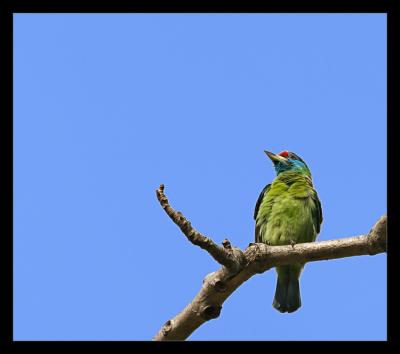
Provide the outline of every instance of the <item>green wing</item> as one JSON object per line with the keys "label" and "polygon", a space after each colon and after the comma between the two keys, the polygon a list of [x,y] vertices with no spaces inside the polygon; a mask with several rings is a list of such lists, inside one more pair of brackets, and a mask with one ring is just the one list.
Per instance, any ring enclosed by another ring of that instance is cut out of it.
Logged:
{"label": "green wing", "polygon": [[[269,190],[271,186],[271,184],[267,184],[261,192],[256,203],[255,209],[254,212],[254,217],[253,215],[254,220],[256,220],[260,206],[262,202],[264,197]],[[257,243],[262,242],[259,232],[260,226],[256,226],[258,225],[256,223],[255,232],[255,242]]]}
{"label": "green wing", "polygon": [[313,217],[314,223],[316,227],[317,235],[320,231],[321,225],[323,220],[322,209],[321,204],[317,193],[314,189],[314,193],[312,194],[312,198],[315,204],[315,209],[313,212]]}

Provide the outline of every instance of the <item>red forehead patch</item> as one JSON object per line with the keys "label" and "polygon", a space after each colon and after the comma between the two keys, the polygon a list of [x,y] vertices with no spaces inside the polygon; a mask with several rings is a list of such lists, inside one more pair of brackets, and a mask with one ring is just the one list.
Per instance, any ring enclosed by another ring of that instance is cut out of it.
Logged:
{"label": "red forehead patch", "polygon": [[279,155],[284,157],[288,157],[289,153],[287,150],[285,150],[281,152],[280,151]]}

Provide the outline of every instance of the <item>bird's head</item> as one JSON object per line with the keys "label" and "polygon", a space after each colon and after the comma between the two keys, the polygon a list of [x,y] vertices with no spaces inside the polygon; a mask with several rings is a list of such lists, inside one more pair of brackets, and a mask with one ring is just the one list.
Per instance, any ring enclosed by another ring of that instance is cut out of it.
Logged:
{"label": "bird's head", "polygon": [[271,160],[273,162],[277,175],[283,172],[290,171],[296,171],[307,174],[307,175],[311,176],[311,172],[305,162],[297,155],[295,153],[285,150],[277,154],[268,151],[264,151]]}

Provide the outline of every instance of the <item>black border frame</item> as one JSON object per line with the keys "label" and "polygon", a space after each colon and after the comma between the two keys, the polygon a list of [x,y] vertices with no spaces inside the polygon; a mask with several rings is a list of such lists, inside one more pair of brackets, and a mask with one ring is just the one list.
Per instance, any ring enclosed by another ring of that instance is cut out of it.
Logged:
{"label": "black border frame", "polygon": [[397,181],[399,181],[397,169],[391,161],[395,161],[394,145],[396,141],[395,117],[399,117],[398,104],[400,97],[396,97],[399,87],[398,66],[400,62],[398,54],[399,38],[399,12],[395,7],[395,0],[257,0],[206,1],[194,0],[185,2],[162,0],[128,2],[128,0],[91,1],[61,0],[45,1],[23,0],[7,1],[1,2],[0,30],[2,51],[0,58],[2,92],[0,106],[3,111],[0,131],[3,136],[0,140],[4,154],[3,165],[6,169],[2,201],[5,205],[1,225],[5,230],[0,239],[0,268],[2,285],[0,289],[0,319],[2,323],[0,348],[2,352],[31,352],[46,353],[69,352],[77,350],[94,350],[98,353],[123,353],[141,349],[162,350],[179,350],[203,351],[210,345],[215,351],[230,350],[231,343],[239,350],[249,350],[251,345],[260,346],[261,350],[296,350],[306,349],[308,353],[344,349],[360,349],[364,352],[398,348],[399,340],[394,330],[398,327],[398,305],[399,293],[393,283],[399,268],[394,263],[399,261],[395,253],[398,236],[393,232],[393,239],[388,235],[388,341],[352,341],[318,342],[300,341],[282,342],[270,341],[266,343],[262,341],[247,342],[241,341],[230,342],[224,341],[219,342],[195,341],[161,343],[148,341],[13,341],[13,334],[13,13],[122,13],[127,12],[152,13],[157,12],[164,13],[251,13],[255,12],[278,13],[387,13],[387,77],[388,141],[387,146],[388,178],[388,211],[389,217],[388,230],[394,230],[398,211],[393,203]]}

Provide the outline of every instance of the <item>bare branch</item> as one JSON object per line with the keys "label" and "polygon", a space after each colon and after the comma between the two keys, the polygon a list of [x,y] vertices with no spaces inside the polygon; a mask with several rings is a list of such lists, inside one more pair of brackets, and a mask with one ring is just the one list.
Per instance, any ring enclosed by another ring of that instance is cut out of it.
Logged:
{"label": "bare branch", "polygon": [[296,263],[305,263],[309,262],[365,255],[374,255],[380,253],[386,252],[386,228],[387,216],[382,216],[375,224],[368,234],[358,236],[326,241],[314,242],[283,246],[268,246],[264,244],[255,244],[256,248],[248,247],[244,253],[248,261],[247,268],[251,264],[258,263],[259,272],[264,272],[269,269],[276,266]]}
{"label": "bare branch", "polygon": [[218,246],[209,238],[202,235],[192,228],[190,224],[181,213],[175,211],[169,206],[168,201],[163,192],[165,186],[161,185],[157,192],[158,200],[166,212],[192,243],[208,251],[216,261],[224,266],[220,269],[207,275],[199,292],[191,302],[177,315],[172,319],[167,321],[152,340],[183,340],[189,337],[191,333],[208,320],[219,317],[224,302],[240,285],[256,274],[262,273],[275,266],[295,263],[299,262],[303,263],[355,256],[370,255],[386,252],[386,243],[387,237],[386,232],[387,216],[383,216],[378,220],[368,234],[359,236],[327,241],[315,242],[283,246],[270,246],[259,243],[250,244],[248,248],[243,252],[234,247],[237,256],[232,257],[230,241],[224,240],[224,247]]}
{"label": "bare branch", "polygon": [[203,235],[191,226],[191,223],[184,217],[182,213],[173,209],[170,205],[167,198],[164,193],[164,186],[162,183],[156,191],[156,194],[161,206],[174,223],[178,226],[190,242],[205,250],[220,264],[226,267],[232,272],[236,272],[240,270],[244,263],[244,258],[243,253],[240,249],[231,246],[231,243],[226,238],[223,242],[223,247],[218,245],[210,238]]}

